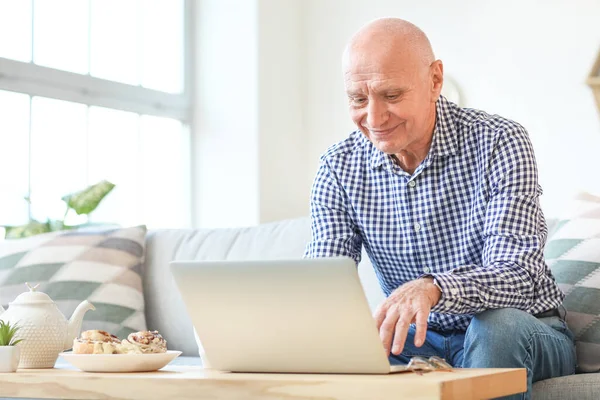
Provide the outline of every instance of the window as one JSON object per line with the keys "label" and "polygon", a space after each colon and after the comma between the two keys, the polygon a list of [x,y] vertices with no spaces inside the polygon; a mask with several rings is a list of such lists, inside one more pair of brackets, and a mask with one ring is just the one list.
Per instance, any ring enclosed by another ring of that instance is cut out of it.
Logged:
{"label": "window", "polygon": [[[91,216],[93,222],[117,223],[123,225],[145,224],[150,228],[191,226],[190,178],[189,79],[186,75],[188,33],[187,8],[192,0],[44,0],[16,1],[0,0],[0,145],[2,149],[0,183],[0,225],[25,224],[30,217],[39,220],[62,219],[66,208],[60,197],[105,179],[115,183],[116,187]],[[83,222],[73,215],[68,223]]]}

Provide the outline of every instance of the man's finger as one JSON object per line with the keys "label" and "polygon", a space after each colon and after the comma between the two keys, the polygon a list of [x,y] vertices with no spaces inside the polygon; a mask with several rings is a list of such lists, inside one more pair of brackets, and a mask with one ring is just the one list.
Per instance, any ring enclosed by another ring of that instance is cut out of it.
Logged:
{"label": "man's finger", "polygon": [[407,334],[409,329],[410,323],[414,316],[415,315],[409,315],[413,312],[406,313],[404,310],[403,313],[398,320],[395,327],[395,331],[392,350],[392,354],[399,355],[403,350]]}
{"label": "man's finger", "polygon": [[395,327],[398,320],[398,316],[397,312],[388,312],[383,322],[380,327],[379,331],[381,340],[387,355],[390,353],[391,343],[394,336]]}
{"label": "man's finger", "polygon": [[425,341],[426,337],[427,327],[428,312],[421,311],[417,311],[416,318],[416,332],[414,338],[414,343],[416,347],[421,347]]}
{"label": "man's finger", "polygon": [[382,302],[377,308],[374,314],[374,318],[376,322],[377,329],[380,330],[381,326],[385,319],[386,318],[387,308],[386,302]]}

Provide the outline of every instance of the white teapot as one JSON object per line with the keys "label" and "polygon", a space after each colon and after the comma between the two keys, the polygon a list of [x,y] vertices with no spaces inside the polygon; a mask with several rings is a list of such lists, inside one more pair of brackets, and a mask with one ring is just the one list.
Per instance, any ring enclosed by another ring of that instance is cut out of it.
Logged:
{"label": "white teapot", "polygon": [[24,340],[17,345],[21,347],[21,355],[19,368],[53,368],[60,352],[72,348],[73,341],[79,335],[84,315],[89,310],[95,310],[94,306],[86,300],[80,303],[69,320],[65,318],[56,305],[47,294],[35,291],[39,285],[32,287],[26,282],[29,291],[21,294],[12,302],[6,312],[0,305],[0,319],[6,322],[18,323],[20,329],[17,334],[18,338]]}

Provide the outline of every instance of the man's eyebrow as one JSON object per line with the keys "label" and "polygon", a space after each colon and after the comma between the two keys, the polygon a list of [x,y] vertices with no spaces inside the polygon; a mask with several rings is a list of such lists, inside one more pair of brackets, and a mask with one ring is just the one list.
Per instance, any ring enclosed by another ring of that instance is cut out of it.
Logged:
{"label": "man's eyebrow", "polygon": [[363,96],[365,95],[363,91],[359,89],[360,90],[347,90],[346,92],[349,97]]}
{"label": "man's eyebrow", "polygon": [[384,86],[376,89],[376,92],[380,94],[383,93],[393,93],[401,95],[405,93],[409,90],[407,87],[398,87]]}
{"label": "man's eyebrow", "polygon": [[[399,95],[403,95],[410,90],[406,87],[384,86],[377,88],[373,91],[378,94],[386,94],[393,93]],[[355,90],[347,90],[346,92],[348,97],[353,97],[364,96],[366,95],[360,88]]]}

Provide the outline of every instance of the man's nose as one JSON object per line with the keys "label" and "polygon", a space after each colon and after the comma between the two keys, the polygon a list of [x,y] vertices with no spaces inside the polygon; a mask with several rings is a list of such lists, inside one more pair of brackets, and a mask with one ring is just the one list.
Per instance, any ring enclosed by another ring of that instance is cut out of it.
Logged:
{"label": "man's nose", "polygon": [[373,129],[377,129],[383,126],[387,122],[389,115],[387,107],[383,102],[376,100],[372,100],[368,102],[367,115],[367,122],[368,128]]}

